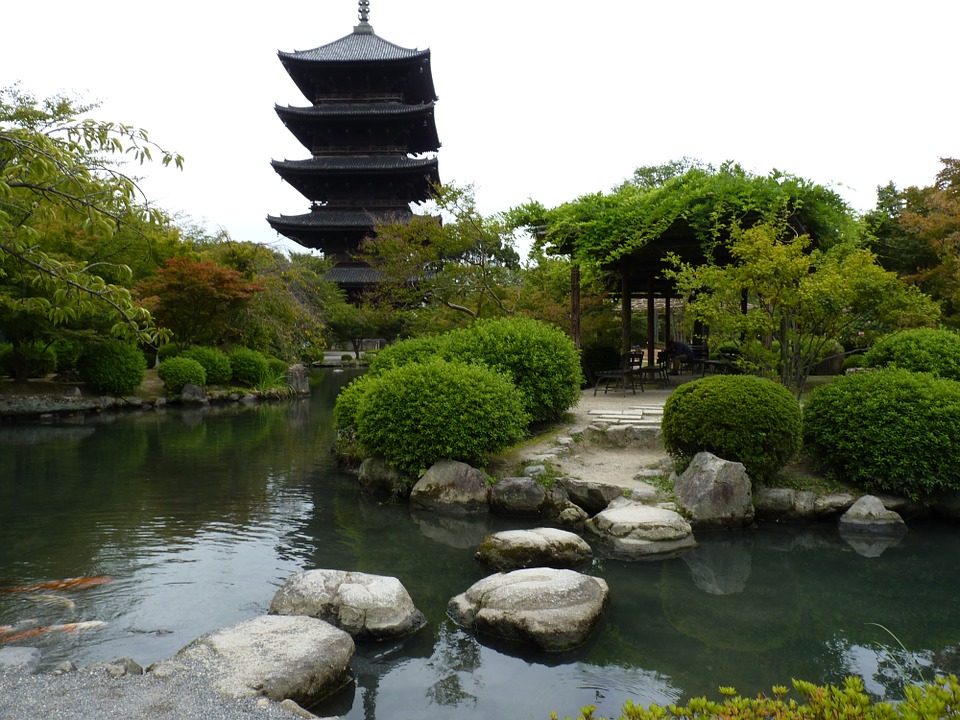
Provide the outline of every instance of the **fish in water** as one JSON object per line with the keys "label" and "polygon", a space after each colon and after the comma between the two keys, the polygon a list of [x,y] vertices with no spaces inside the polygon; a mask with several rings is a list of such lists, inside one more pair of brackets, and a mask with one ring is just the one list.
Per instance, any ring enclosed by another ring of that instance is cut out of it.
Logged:
{"label": "fish in water", "polygon": [[108,625],[103,621],[85,621],[81,622],[46,626],[35,628],[11,635],[0,635],[0,644],[33,637],[50,632],[60,631],[71,632],[99,628]]}
{"label": "fish in water", "polygon": [[61,595],[53,594],[33,594],[25,596],[26,600],[46,605],[61,607],[68,611],[72,611],[76,609],[76,603],[71,599]]}
{"label": "fish in water", "polygon": [[112,581],[110,577],[99,576],[97,577],[86,577],[68,578],[63,580],[49,581],[13,588],[0,590],[1,593],[34,592],[46,590],[60,591],[85,589],[106,584]]}

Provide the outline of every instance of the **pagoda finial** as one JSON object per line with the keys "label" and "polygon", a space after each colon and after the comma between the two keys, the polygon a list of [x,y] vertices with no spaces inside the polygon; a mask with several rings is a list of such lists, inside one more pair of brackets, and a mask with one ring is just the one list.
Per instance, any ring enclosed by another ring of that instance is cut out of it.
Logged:
{"label": "pagoda finial", "polygon": [[359,17],[360,23],[354,27],[354,32],[356,33],[373,34],[373,28],[369,23],[369,12],[370,0],[359,0]]}

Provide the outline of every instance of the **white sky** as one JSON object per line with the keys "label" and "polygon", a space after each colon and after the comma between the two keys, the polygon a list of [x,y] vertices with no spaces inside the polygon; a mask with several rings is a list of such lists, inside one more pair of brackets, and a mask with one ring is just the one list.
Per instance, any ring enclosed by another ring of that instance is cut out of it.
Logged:
{"label": "white sky", "polygon": [[[688,156],[716,164],[731,159],[760,175],[776,168],[833,187],[859,212],[874,207],[876,187],[892,180],[900,187],[932,184],[941,157],[960,157],[960,56],[953,41],[960,23],[960,4],[951,0],[804,0],[680,0],[603,2],[582,0],[372,0],[370,21],[378,35],[403,47],[431,48],[440,139],[440,172],[443,182],[475,183],[480,211],[489,215],[534,198],[551,207],[590,192],[609,190],[639,167]],[[143,184],[151,200],[172,212],[183,212],[212,229],[225,228],[234,239],[276,243],[265,216],[306,212],[310,204],[272,170],[270,159],[302,159],[308,155],[277,118],[273,104],[307,105],[276,57],[277,50],[307,50],[348,35],[357,21],[356,0],[281,0],[247,5],[210,0],[123,3],[105,0],[83,6],[62,0],[6,3],[0,17],[0,87],[17,82],[40,97],[64,89],[103,103],[94,116],[147,128],[155,141],[186,156],[185,170],[150,168]]]}

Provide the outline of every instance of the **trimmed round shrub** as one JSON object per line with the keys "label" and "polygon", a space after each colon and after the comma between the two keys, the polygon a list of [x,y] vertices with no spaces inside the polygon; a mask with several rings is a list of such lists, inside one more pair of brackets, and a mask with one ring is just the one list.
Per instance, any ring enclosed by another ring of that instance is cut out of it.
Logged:
{"label": "trimmed round shrub", "polygon": [[277,378],[285,380],[290,368],[290,363],[278,358],[271,356],[267,357],[269,370],[268,375],[272,378]]}
{"label": "trimmed round shrub", "polygon": [[[366,451],[386,458],[387,462],[403,472],[416,476],[440,459],[451,459],[482,466],[490,454],[501,450],[520,439],[529,419],[524,409],[522,395],[506,377],[483,367],[434,359],[423,363],[414,363],[398,367],[364,381],[358,398],[349,398],[348,402],[357,402],[355,413],[357,439]],[[345,422],[350,408],[341,405],[339,422]]]}
{"label": "trimmed round shrub", "polygon": [[169,393],[180,393],[184,386],[189,383],[201,387],[205,386],[207,379],[206,372],[203,365],[195,359],[183,356],[178,356],[167,359],[159,364],[157,372]]}
{"label": "trimmed round shrub", "polygon": [[583,376],[578,351],[568,336],[557,327],[530,318],[501,318],[477,321],[468,328],[448,333],[444,352],[449,359],[470,363],[480,363],[509,377],[523,394],[525,408],[533,423],[560,419],[567,409],[579,401]]}
{"label": "trimmed round shrub", "polygon": [[698,452],[707,451],[721,458],[742,463],[753,480],[762,482],[771,478],[800,451],[802,436],[802,417],[798,402],[785,387],[773,381],[749,375],[716,375],[679,386],[670,396],[664,405],[662,428],[665,449],[680,461],[689,461]]}
{"label": "trimmed round shrub", "polygon": [[917,499],[939,489],[960,490],[960,382],[900,369],[866,371],[840,377],[812,392],[803,409],[804,442],[817,467],[831,476],[871,491],[886,491]]}
{"label": "trimmed round shrub", "polygon": [[865,354],[863,366],[872,368],[889,367],[896,367],[917,372],[927,372],[949,379],[960,380],[960,334],[949,330],[921,328],[891,334],[881,339]]}
{"label": "trimmed round shrub", "polygon": [[863,367],[864,357],[862,353],[858,353],[856,354],[847,355],[843,360],[841,368],[842,372],[846,372],[848,370],[855,369]]}
{"label": "trimmed round shrub", "polygon": [[135,392],[143,381],[146,369],[146,359],[138,347],[119,340],[109,339],[88,345],[78,360],[78,368],[81,378],[99,392],[123,395]]}
{"label": "trimmed round shrub", "polygon": [[390,369],[413,363],[426,361],[437,357],[446,358],[445,348],[447,341],[447,335],[432,335],[422,337],[403,339],[381,349],[370,359],[368,373],[374,375],[380,374]]}
{"label": "trimmed round shrub", "polygon": [[184,350],[183,346],[178,343],[172,342],[160,346],[157,350],[156,356],[158,362],[162,363],[165,360],[179,355]]}
{"label": "trimmed round shrub", "polygon": [[217,385],[225,384],[230,382],[233,374],[230,359],[224,351],[211,347],[193,346],[181,352],[179,357],[189,358],[196,361],[202,365],[205,371],[206,383]]}
{"label": "trimmed round shrub", "polygon": [[266,356],[258,351],[246,348],[236,348],[229,355],[233,373],[232,379],[240,385],[253,386],[260,384],[269,376],[270,367]]}

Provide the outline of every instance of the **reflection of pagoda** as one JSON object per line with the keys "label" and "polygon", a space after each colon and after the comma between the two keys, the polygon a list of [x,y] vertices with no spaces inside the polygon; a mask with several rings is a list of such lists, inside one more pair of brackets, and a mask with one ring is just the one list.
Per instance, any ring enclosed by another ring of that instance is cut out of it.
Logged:
{"label": "reflection of pagoda", "polygon": [[305,160],[271,162],[277,173],[313,203],[310,213],[267,218],[274,230],[305,246],[319,250],[336,263],[330,277],[347,291],[357,291],[375,279],[372,269],[350,258],[363,238],[371,236],[377,223],[412,217],[410,203],[428,200],[439,179],[437,159],[433,155],[440,147],[434,116],[435,95],[430,64],[430,50],[403,49],[377,36],[368,21],[370,0],[359,0],[359,23],[350,35],[309,51],[278,53],[285,68],[312,107],[276,107],[279,118],[313,156]]}

